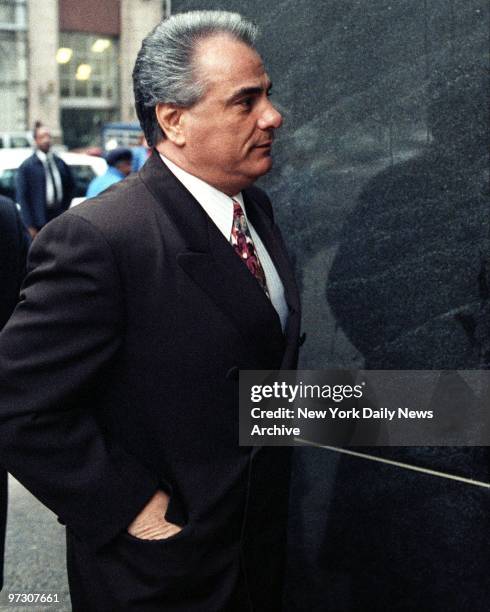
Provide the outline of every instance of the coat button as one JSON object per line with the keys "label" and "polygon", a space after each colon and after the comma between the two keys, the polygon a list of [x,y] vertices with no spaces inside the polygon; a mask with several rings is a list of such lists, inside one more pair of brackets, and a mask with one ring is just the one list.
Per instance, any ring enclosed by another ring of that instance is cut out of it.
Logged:
{"label": "coat button", "polygon": [[304,343],[306,339],[306,334],[304,331],[300,336],[298,342],[298,346],[301,347]]}
{"label": "coat button", "polygon": [[226,374],[226,379],[229,380],[238,380],[239,378],[239,368],[236,366],[234,366],[230,368]]}

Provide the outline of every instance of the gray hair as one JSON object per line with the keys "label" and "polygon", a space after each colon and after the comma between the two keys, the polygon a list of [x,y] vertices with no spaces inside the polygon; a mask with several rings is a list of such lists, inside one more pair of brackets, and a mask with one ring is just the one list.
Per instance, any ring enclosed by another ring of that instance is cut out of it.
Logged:
{"label": "gray hair", "polygon": [[174,15],[160,23],[145,38],[138,54],[133,72],[133,84],[137,116],[149,145],[153,146],[165,138],[156,118],[155,108],[158,103],[167,103],[186,108],[196,103],[203,96],[206,84],[196,75],[193,62],[197,44],[204,39],[217,34],[227,34],[253,48],[258,31],[257,27],[237,13],[222,11],[192,11]]}

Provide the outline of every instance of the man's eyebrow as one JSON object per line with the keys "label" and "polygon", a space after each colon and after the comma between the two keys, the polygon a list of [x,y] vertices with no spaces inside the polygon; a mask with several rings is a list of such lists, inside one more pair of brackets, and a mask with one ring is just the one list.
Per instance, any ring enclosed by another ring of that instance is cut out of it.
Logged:
{"label": "man's eyebrow", "polygon": [[245,87],[238,90],[232,94],[226,103],[227,105],[232,104],[240,99],[244,97],[255,95],[259,95],[265,91],[268,92],[272,89],[272,84],[270,81],[265,89],[263,86],[257,86]]}

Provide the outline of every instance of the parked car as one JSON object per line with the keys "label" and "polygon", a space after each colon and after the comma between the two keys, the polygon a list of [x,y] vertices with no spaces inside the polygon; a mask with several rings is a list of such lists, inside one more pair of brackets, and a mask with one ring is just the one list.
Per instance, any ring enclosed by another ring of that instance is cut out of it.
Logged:
{"label": "parked car", "polygon": [[16,132],[0,132],[0,149],[11,148],[29,148],[33,146],[34,141],[32,132],[24,131],[18,131]]}
{"label": "parked car", "polygon": [[[56,154],[60,156],[70,168],[73,174],[75,181],[75,191],[71,206],[78,204],[85,199],[86,190],[90,181],[94,178],[104,173],[107,168],[107,163],[103,158],[57,150]],[[32,149],[0,149],[0,195],[4,195],[15,200],[15,177],[18,168],[24,160],[32,154]]]}
{"label": "parked car", "polygon": [[109,151],[117,147],[127,147],[139,146],[142,134],[141,126],[137,123],[130,123],[113,122],[103,124],[101,131],[102,146],[104,151]]}

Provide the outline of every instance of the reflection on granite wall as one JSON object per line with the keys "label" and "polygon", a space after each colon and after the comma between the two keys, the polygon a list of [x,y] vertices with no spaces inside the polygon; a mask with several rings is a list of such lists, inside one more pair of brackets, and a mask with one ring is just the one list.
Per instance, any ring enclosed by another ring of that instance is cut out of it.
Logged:
{"label": "reflection on granite wall", "polygon": [[[304,327],[308,337],[303,349],[302,366],[308,368],[363,366],[376,369],[478,368],[481,336],[475,324],[484,284],[480,266],[487,250],[487,230],[490,207],[489,170],[489,2],[485,0],[327,0],[323,2],[282,0],[266,3],[255,0],[173,0],[173,12],[198,8],[237,10],[259,24],[264,34],[259,45],[274,83],[273,99],[284,114],[285,124],[277,138],[274,170],[260,182],[272,197],[277,215],[295,258],[304,304]],[[490,568],[490,549],[486,544],[490,499],[488,488],[319,449],[303,449],[297,453],[293,489],[290,573],[287,608],[296,610],[407,611],[487,610],[490,593],[485,569]],[[489,450],[482,448],[370,449],[363,452],[489,483]]]}

